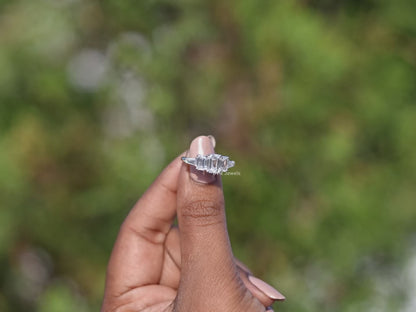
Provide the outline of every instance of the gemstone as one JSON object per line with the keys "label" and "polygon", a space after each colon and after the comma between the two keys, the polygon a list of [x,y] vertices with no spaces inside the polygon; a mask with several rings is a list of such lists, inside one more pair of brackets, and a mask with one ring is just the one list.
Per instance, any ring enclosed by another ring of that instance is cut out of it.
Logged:
{"label": "gemstone", "polygon": [[235,165],[234,161],[229,160],[229,157],[218,154],[211,154],[209,155],[198,155],[194,158],[190,158],[184,157],[182,159],[184,162],[195,166],[197,170],[205,171],[212,174],[220,174],[227,171],[227,170]]}

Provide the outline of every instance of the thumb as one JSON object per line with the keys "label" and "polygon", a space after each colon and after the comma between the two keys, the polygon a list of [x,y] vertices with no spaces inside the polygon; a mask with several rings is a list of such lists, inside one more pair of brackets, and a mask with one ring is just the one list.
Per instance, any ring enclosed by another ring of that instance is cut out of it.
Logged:
{"label": "thumb", "polygon": [[[176,311],[233,311],[242,304],[243,299],[249,297],[250,304],[259,304],[252,299],[240,279],[231,248],[226,225],[223,193],[220,175],[215,175],[196,170],[195,167],[183,164],[179,175],[177,199],[177,212],[181,243],[181,277],[176,304]],[[199,154],[206,155],[214,153],[214,147],[209,137],[201,136],[193,139],[187,157],[195,157]],[[264,307],[260,303],[258,309],[250,311],[264,311]]]}

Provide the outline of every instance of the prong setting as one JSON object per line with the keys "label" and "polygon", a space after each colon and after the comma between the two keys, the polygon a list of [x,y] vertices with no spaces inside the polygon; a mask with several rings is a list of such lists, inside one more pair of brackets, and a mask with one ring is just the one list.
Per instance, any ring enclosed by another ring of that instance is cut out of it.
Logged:
{"label": "prong setting", "polygon": [[228,156],[224,156],[219,154],[215,154],[203,155],[198,154],[195,158],[185,157],[181,158],[184,162],[195,167],[197,170],[206,172],[217,175],[227,171],[227,170],[235,165],[235,162],[230,160]]}

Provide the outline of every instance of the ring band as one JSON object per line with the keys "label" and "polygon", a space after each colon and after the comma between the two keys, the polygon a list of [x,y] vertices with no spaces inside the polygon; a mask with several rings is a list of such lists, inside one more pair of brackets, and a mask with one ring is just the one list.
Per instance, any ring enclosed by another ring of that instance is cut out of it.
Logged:
{"label": "ring band", "polygon": [[220,174],[227,171],[227,170],[235,165],[234,161],[230,160],[228,156],[224,156],[219,154],[215,154],[203,155],[198,154],[195,158],[185,157],[181,157],[182,161],[190,165],[194,166],[197,170],[201,171],[205,171],[212,174]]}

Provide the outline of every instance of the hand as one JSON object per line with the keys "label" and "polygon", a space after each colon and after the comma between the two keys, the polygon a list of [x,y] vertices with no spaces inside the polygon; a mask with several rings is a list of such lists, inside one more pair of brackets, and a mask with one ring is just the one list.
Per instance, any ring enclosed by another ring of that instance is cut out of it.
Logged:
{"label": "hand", "polygon": [[[233,256],[227,231],[221,177],[198,171],[180,161],[181,154],[160,175],[135,205],[122,225],[109,262],[102,312],[119,311],[174,312],[191,312],[243,311],[264,312],[275,300],[284,300],[283,295],[269,285],[251,275],[250,271]],[[189,157],[214,153],[213,139],[202,135],[193,141],[188,152]],[[179,228],[172,226],[175,216],[177,216]]]}

